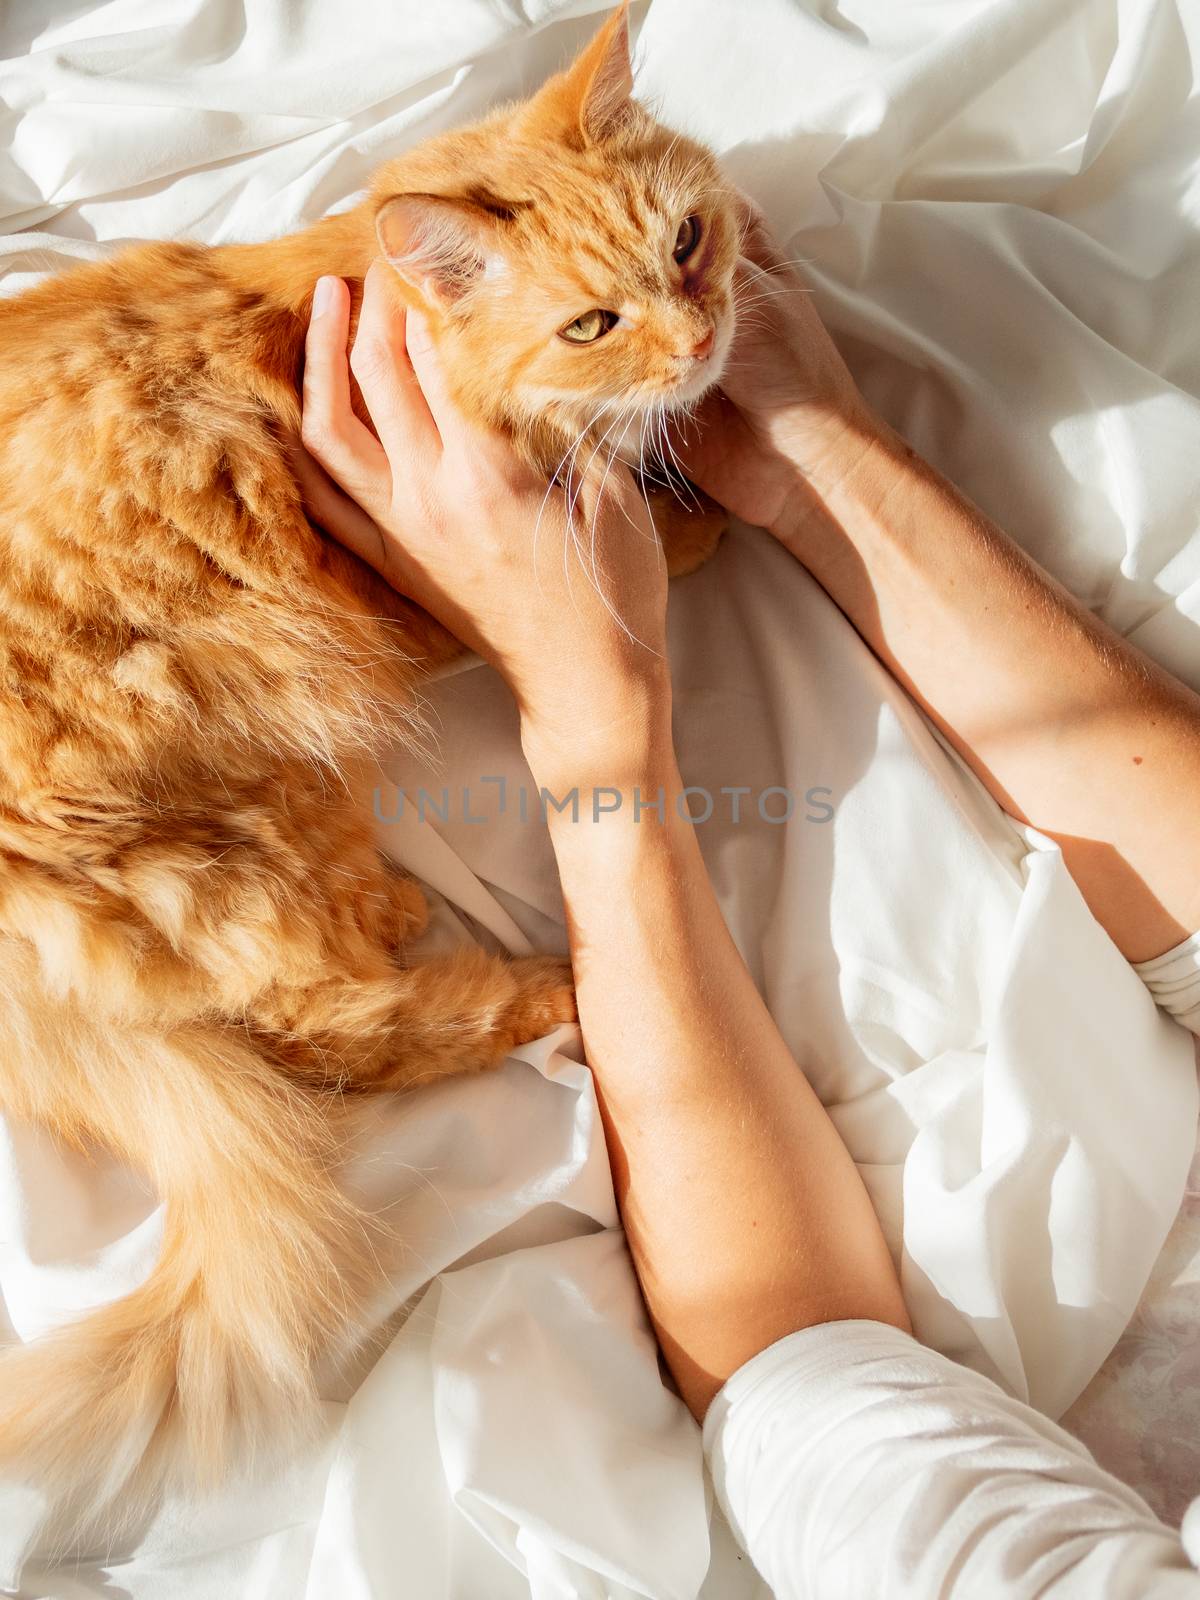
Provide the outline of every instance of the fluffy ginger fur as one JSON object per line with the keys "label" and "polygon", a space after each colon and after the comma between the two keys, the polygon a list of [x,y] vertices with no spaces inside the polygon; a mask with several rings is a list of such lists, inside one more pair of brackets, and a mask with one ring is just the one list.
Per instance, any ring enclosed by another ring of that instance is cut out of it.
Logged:
{"label": "fluffy ginger fur", "polygon": [[[288,463],[312,285],[325,272],[359,282],[381,250],[396,266],[396,292],[429,311],[462,404],[504,428],[549,472],[577,442],[615,444],[719,375],[691,352],[707,332],[727,344],[737,232],[730,198],[707,154],[661,129],[632,102],[623,10],[576,63],[527,103],[421,147],[384,168],[362,205],[278,243],[208,249],[185,243],[146,245],[65,274],[0,307],[0,1099],[7,1115],[38,1120],[75,1145],[104,1144],[147,1175],[167,1203],[162,1258],[142,1289],[49,1336],[0,1354],[0,1473],[36,1481],[78,1545],[154,1495],[174,1470],[213,1480],[237,1457],[314,1415],[313,1359],[350,1336],[371,1285],[364,1225],[332,1180],[345,1097],[486,1067],[574,1013],[566,969],[552,960],[503,961],[474,950],[409,966],[402,953],[426,916],[421,893],[376,853],[365,790],[374,755],[415,733],[419,677],[457,651],[455,641],[309,526]],[[713,507],[690,515],[660,500],[659,519],[674,569],[696,565],[720,533]],[[564,320],[611,305],[626,329],[581,349],[555,337]],[[670,249],[683,215],[703,219],[695,260],[679,266]]]}

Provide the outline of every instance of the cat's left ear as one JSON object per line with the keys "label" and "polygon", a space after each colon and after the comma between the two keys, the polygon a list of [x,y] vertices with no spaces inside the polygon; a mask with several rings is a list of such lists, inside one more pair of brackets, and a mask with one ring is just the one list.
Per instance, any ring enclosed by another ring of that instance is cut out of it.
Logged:
{"label": "cat's left ear", "polygon": [[550,80],[528,106],[533,126],[557,123],[559,128],[590,144],[599,144],[621,133],[635,114],[628,20],[629,0],[624,2],[565,72]]}
{"label": "cat's left ear", "polygon": [[486,275],[500,270],[502,263],[495,219],[488,212],[466,201],[428,194],[403,194],[386,201],[376,217],[376,233],[385,258],[422,298],[445,310]]}

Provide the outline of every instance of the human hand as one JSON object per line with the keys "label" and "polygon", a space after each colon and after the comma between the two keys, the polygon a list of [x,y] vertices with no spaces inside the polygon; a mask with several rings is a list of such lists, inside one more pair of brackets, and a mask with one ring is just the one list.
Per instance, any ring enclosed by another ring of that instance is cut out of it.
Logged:
{"label": "human hand", "polygon": [[[518,700],[527,755],[552,777],[591,775],[600,783],[621,782],[628,762],[645,758],[646,743],[669,737],[670,690],[665,641],[666,571],[647,513],[626,468],[615,463],[603,478],[593,469],[570,509],[565,492],[525,463],[505,437],[467,419],[455,404],[424,319],[395,303],[386,267],[373,266],[367,277],[360,320],[347,365],[350,296],[341,279],[322,279],[307,335],[302,440],[324,473],[301,457],[296,468],[311,517],[500,670]],[[352,370],[379,438],[354,414],[351,401]]]}
{"label": "human hand", "polygon": [[757,208],[744,197],[742,256],[735,279],[737,331],[730,361],[718,389],[706,399],[695,421],[680,428],[676,446],[685,470],[696,484],[738,517],[779,534],[794,516],[797,500],[816,507],[857,455],[869,447],[884,425],[871,412],[817,314],[808,291],[794,268],[782,259]]}

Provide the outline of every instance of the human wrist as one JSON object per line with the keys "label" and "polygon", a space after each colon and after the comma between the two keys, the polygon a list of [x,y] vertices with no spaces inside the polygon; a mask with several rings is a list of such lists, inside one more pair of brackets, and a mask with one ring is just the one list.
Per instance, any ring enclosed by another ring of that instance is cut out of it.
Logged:
{"label": "human wrist", "polygon": [[789,494],[782,504],[779,517],[769,528],[773,535],[800,559],[813,540],[827,537],[831,523],[847,531],[866,516],[875,514],[902,478],[911,473],[919,462],[914,451],[882,420],[868,413],[847,417],[815,439],[798,437],[788,450],[795,471]]}
{"label": "human wrist", "polygon": [[537,784],[555,793],[577,790],[586,798],[599,790],[615,791],[632,798],[633,790],[668,781],[676,766],[672,732],[670,679],[665,670],[609,687],[603,695],[580,694],[573,704],[552,710],[522,707],[521,738],[526,761]]}
{"label": "human wrist", "polygon": [[773,431],[782,453],[818,494],[827,494],[843,479],[889,430],[886,424],[856,391],[853,396],[823,405],[801,404],[790,407],[774,421]]}

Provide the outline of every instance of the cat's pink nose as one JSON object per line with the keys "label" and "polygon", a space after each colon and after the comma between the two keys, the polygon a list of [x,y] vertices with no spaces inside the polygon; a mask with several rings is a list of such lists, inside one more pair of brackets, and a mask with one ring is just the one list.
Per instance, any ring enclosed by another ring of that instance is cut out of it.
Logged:
{"label": "cat's pink nose", "polygon": [[711,325],[705,334],[694,346],[692,352],[693,359],[704,360],[711,354],[715,344],[715,330]]}

